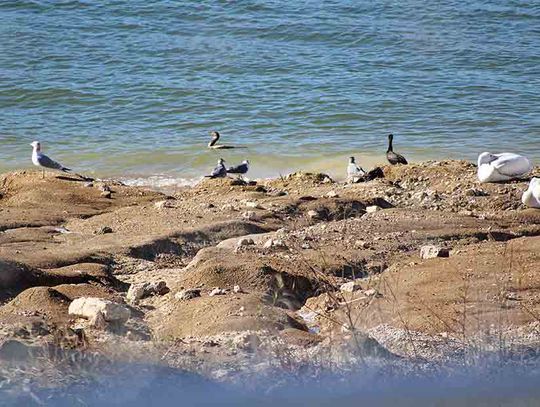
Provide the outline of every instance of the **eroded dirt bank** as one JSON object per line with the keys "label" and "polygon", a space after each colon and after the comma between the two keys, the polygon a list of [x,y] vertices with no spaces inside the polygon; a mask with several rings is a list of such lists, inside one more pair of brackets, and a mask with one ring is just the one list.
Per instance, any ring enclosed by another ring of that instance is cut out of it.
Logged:
{"label": "eroded dirt bank", "polygon": [[[367,356],[437,360],[463,355],[466,349],[537,349],[540,329],[540,211],[523,208],[520,199],[527,181],[485,185],[477,184],[474,165],[457,160],[383,168],[385,177],[353,185],[339,184],[320,174],[294,174],[282,179],[247,184],[234,180],[206,180],[197,186],[167,195],[110,182],[85,183],[73,178],[27,171],[5,174],[0,179],[0,358],[8,363],[23,363],[45,352],[75,350],[119,360],[145,360],[188,369],[225,381],[253,371],[269,373],[277,369],[316,362],[321,365],[340,366]],[[67,312],[72,301],[82,297],[101,298],[127,307],[131,316],[126,322],[90,321]],[[134,299],[127,289],[165,281],[166,287]],[[423,257],[419,255],[425,245],[435,246]]]}

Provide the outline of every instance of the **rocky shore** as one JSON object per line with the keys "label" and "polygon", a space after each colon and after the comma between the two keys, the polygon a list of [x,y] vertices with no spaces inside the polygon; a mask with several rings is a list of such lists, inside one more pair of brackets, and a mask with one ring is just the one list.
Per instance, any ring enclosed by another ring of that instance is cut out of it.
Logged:
{"label": "rocky shore", "polygon": [[195,187],[178,190],[170,195],[123,185],[113,181],[87,182],[49,172],[43,180],[40,172],[20,171],[0,176],[0,390],[21,392],[21,377],[39,386],[61,387],[79,371],[104,370],[111,363],[146,363],[185,370],[222,382],[244,382],[255,373],[266,378],[328,371],[348,371],[369,359],[389,365],[407,361],[427,363],[466,360],[484,352],[527,355],[540,349],[540,210],[525,209],[520,196],[527,187],[527,180],[498,184],[478,184],[474,164],[460,161],[431,162],[383,168],[383,177],[357,184],[341,184],[322,174],[295,173],[280,179],[247,183],[231,179],[205,180]]}

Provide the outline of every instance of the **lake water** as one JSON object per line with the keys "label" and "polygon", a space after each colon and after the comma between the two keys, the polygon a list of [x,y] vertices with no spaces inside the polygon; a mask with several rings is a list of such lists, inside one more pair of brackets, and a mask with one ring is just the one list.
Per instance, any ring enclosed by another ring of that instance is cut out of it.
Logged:
{"label": "lake water", "polygon": [[[299,169],[327,171],[342,176],[348,155],[356,155],[366,168],[384,160],[387,133],[395,133],[395,149],[411,160],[450,158],[475,159],[479,152],[508,150],[525,153],[540,165],[540,5],[537,0],[447,1],[443,2],[331,0],[321,1],[166,1],[122,0],[100,1],[4,0],[0,2],[0,171],[30,167],[31,140],[40,139],[47,153],[65,165],[91,175],[118,177],[145,184],[179,184],[202,176],[221,155],[231,164],[248,157],[253,164],[252,177],[273,176]],[[246,148],[219,152],[206,149],[211,130],[220,130],[224,142]]]}

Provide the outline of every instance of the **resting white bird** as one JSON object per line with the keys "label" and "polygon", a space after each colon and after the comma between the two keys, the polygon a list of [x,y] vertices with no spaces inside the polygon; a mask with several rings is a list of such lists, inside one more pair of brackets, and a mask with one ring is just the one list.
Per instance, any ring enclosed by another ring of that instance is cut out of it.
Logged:
{"label": "resting white bird", "polygon": [[349,163],[347,167],[347,180],[349,183],[353,183],[358,182],[358,180],[362,177],[366,175],[366,172],[360,167],[358,167],[355,161],[355,157],[350,157],[349,159]]}
{"label": "resting white bird", "polygon": [[522,196],[522,200],[523,204],[529,207],[534,208],[540,208],[540,178],[532,178],[529,185],[528,189],[524,192]]}
{"label": "resting white bird", "polygon": [[512,153],[508,153],[492,154],[488,152],[484,152],[478,156],[478,172],[477,172],[479,181],[483,183],[507,181],[519,178],[529,173],[532,169],[532,164],[526,157]]}

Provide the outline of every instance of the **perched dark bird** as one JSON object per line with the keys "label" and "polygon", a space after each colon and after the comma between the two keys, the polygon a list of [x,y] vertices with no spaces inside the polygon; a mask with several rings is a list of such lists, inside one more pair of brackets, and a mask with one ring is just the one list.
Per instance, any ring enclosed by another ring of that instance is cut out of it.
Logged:
{"label": "perched dark bird", "polygon": [[30,144],[33,148],[32,159],[32,163],[36,166],[42,167],[42,178],[44,178],[45,168],[53,169],[65,172],[69,172],[72,170],[65,167],[50,158],[41,152],[41,143],[38,141],[34,141]]}
{"label": "perched dark bird", "polygon": [[249,160],[245,160],[239,165],[230,167],[227,169],[227,173],[235,174],[244,175],[248,172],[249,168]]}
{"label": "perched dark bird", "polygon": [[364,169],[356,165],[355,157],[350,157],[349,159],[349,163],[347,167],[347,181],[351,183],[353,183],[358,182],[360,178],[366,175],[366,173]]}
{"label": "perched dark bird", "polygon": [[220,138],[220,134],[216,131],[212,131],[210,134],[212,138],[210,142],[208,144],[208,148],[217,149],[231,149],[235,148],[234,146],[226,145],[221,145],[217,144]]}
{"label": "perched dark bird", "polygon": [[389,142],[387,151],[386,156],[389,163],[393,165],[400,164],[408,164],[407,160],[401,155],[393,151],[393,136],[391,133],[388,137]]}
{"label": "perched dark bird", "polygon": [[227,173],[227,170],[225,166],[225,160],[221,158],[220,158],[217,165],[213,170],[210,175],[206,175],[205,177],[212,178],[219,178],[226,177]]}

